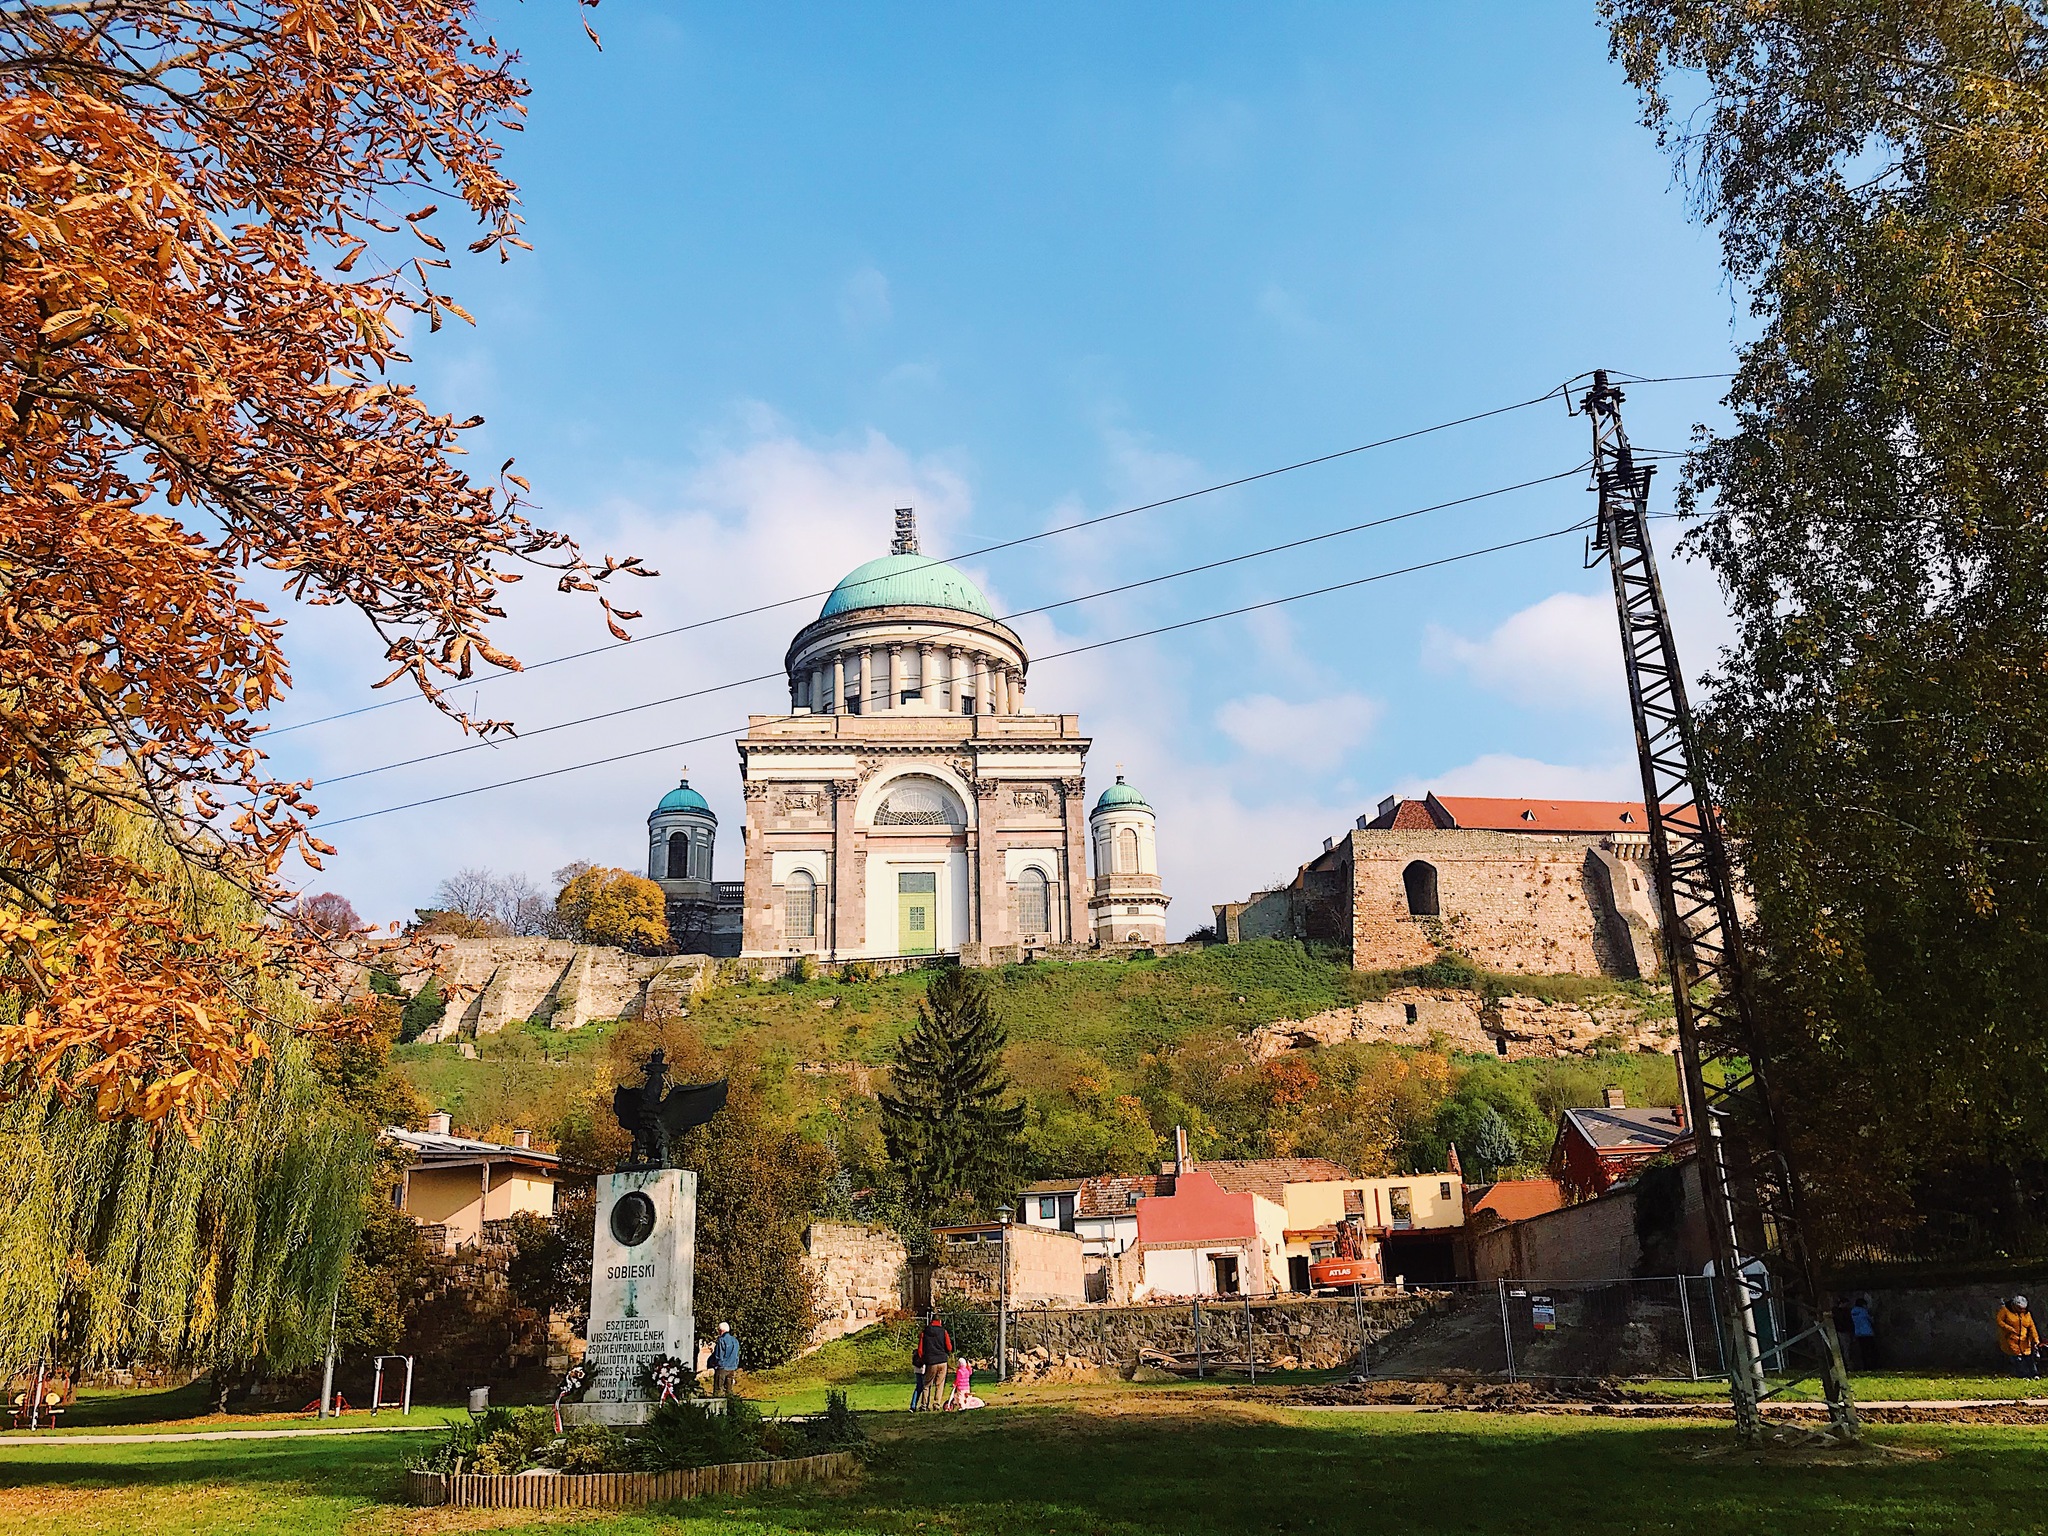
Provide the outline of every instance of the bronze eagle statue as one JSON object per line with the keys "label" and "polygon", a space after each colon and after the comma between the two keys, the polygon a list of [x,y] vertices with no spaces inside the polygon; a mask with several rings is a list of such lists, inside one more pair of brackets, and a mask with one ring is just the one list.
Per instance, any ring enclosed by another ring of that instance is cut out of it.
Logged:
{"label": "bronze eagle statue", "polygon": [[658,1047],[644,1064],[645,1082],[639,1086],[621,1085],[614,1090],[613,1108],[620,1125],[633,1135],[631,1155],[618,1166],[620,1172],[673,1167],[672,1141],[689,1128],[707,1123],[727,1102],[728,1081],[668,1087],[665,1053]]}

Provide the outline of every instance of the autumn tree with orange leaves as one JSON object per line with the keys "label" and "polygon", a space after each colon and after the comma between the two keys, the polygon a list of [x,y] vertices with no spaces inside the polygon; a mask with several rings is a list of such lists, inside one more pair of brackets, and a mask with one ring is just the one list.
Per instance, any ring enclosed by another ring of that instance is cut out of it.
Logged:
{"label": "autumn tree with orange leaves", "polygon": [[[32,1083],[88,1097],[102,1115],[196,1120],[263,1050],[249,964],[308,964],[319,936],[289,923],[279,873],[293,856],[320,867],[307,784],[280,782],[266,766],[256,720],[290,685],[280,622],[248,593],[243,573],[260,564],[300,601],[359,609],[400,681],[434,698],[478,664],[516,667],[485,638],[515,566],[544,567],[564,592],[591,592],[635,561],[588,563],[566,537],[534,525],[509,464],[488,484],[457,466],[466,422],[436,411],[399,378],[405,333],[470,318],[446,289],[450,262],[434,224],[444,199],[473,216],[478,256],[524,246],[495,134],[517,127],[527,90],[511,53],[472,30],[465,0],[14,0],[0,15],[0,991],[14,994],[0,1060],[14,1090]],[[195,931],[165,880],[127,860],[105,833],[107,817],[146,817],[186,867],[228,875],[276,919],[232,936]],[[627,618],[600,595],[614,634]]]}

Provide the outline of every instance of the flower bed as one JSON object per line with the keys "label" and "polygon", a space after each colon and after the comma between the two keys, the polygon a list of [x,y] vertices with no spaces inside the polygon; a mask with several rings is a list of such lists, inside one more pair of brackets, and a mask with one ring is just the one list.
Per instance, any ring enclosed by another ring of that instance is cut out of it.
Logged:
{"label": "flower bed", "polygon": [[847,1480],[858,1472],[860,1457],[843,1451],[779,1460],[730,1463],[666,1472],[589,1473],[489,1475],[408,1471],[405,1475],[405,1498],[411,1504],[485,1508],[626,1507],[707,1496],[742,1494],[769,1488]]}

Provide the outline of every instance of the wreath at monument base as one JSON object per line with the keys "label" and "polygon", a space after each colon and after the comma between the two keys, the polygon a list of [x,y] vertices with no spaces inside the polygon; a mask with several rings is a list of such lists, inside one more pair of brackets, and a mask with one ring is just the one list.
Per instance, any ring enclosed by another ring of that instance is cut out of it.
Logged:
{"label": "wreath at monument base", "polygon": [[659,1403],[693,1396],[696,1392],[696,1375],[687,1362],[673,1356],[663,1355],[654,1357],[643,1364],[638,1379],[639,1387]]}

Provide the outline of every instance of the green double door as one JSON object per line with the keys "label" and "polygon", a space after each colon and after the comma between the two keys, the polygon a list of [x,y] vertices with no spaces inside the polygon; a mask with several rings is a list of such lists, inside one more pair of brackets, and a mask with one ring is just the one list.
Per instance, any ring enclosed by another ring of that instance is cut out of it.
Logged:
{"label": "green double door", "polygon": [[898,953],[905,955],[932,954],[936,948],[936,872],[907,871],[898,873]]}

